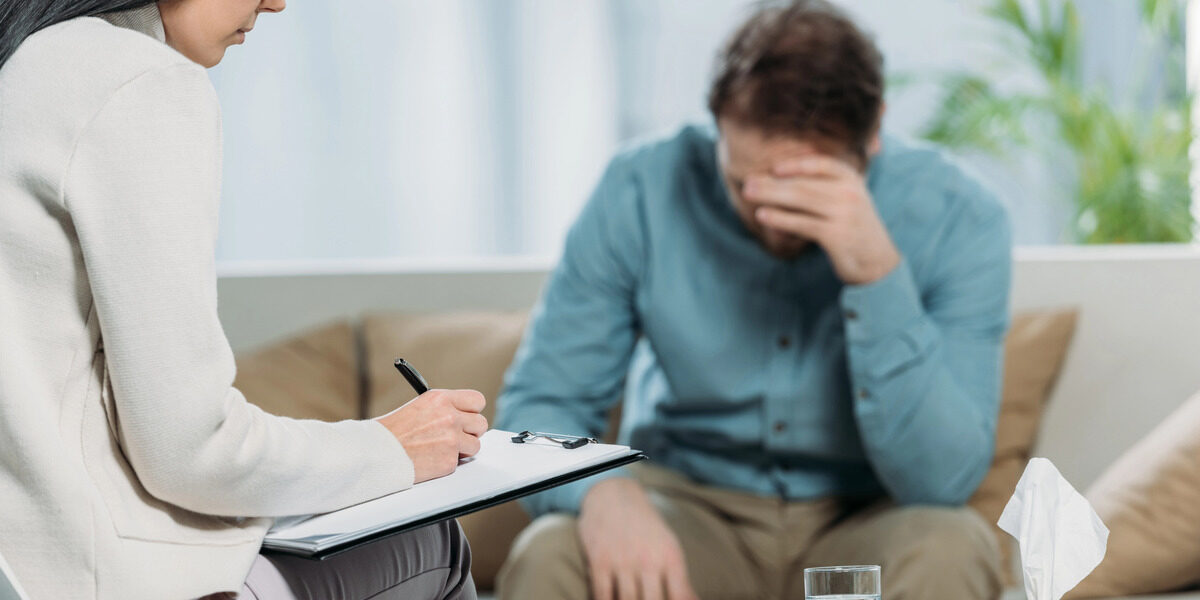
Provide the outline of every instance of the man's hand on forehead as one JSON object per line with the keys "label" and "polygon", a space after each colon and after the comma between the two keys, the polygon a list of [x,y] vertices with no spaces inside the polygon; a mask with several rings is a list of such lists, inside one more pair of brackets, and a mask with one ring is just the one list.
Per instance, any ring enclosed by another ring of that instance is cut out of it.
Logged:
{"label": "man's hand on forehead", "polygon": [[837,211],[857,209],[851,200],[869,197],[864,178],[854,165],[847,161],[828,155],[818,153],[781,160],[771,167],[769,174],[753,175],[746,178],[743,189],[743,195],[751,204],[805,213],[822,219],[837,218]]}
{"label": "man's hand on forehead", "polygon": [[808,177],[821,178],[845,177],[850,178],[862,178],[862,173],[850,160],[827,154],[814,153],[803,156],[789,158],[781,160],[774,165],[771,170],[771,175],[778,178]]}
{"label": "man's hand on forehead", "polygon": [[745,201],[756,206],[754,217],[763,227],[812,240],[821,246],[829,256],[839,277],[847,284],[866,284],[880,279],[892,271],[900,261],[900,256],[876,210],[862,172],[849,161],[823,154],[813,154],[779,161],[772,167],[769,175],[747,176],[742,192]]}

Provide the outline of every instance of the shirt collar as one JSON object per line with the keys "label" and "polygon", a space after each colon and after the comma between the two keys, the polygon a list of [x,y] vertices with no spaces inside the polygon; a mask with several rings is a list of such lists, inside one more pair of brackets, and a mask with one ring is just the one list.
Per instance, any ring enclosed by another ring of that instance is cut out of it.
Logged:
{"label": "shirt collar", "polygon": [[143,7],[131,10],[105,14],[100,16],[113,25],[142,33],[156,39],[162,43],[166,43],[165,31],[157,3],[152,3]]}

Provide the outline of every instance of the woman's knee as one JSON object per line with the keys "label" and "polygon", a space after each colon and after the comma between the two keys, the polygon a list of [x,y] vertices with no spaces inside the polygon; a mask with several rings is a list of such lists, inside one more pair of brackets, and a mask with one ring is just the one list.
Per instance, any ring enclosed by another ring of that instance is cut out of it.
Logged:
{"label": "woman's knee", "polygon": [[433,572],[445,573],[445,585],[439,598],[474,598],[474,586],[470,576],[471,554],[469,543],[456,520],[447,520],[395,537],[400,538],[392,549],[393,555],[401,566],[399,574],[402,580]]}
{"label": "woman's knee", "polygon": [[465,560],[469,565],[470,553],[465,538],[457,522],[450,520],[429,525],[407,532],[390,536],[351,552],[356,554],[369,552],[378,559],[386,557],[388,562],[395,566],[395,570],[401,573],[417,573],[429,570],[454,566]]}

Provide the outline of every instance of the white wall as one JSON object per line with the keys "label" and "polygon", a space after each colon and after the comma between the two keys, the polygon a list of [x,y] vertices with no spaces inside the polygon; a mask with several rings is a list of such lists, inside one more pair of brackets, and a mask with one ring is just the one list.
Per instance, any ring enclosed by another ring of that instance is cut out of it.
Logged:
{"label": "white wall", "polygon": [[[244,47],[234,48],[212,75],[224,108],[226,128],[225,190],[218,258],[228,260],[527,255],[555,256],[565,230],[610,156],[623,141],[672,128],[687,120],[705,119],[704,98],[713,56],[722,39],[747,15],[748,0],[397,0],[351,4],[309,0],[291,3],[283,15],[263,15]],[[993,31],[977,17],[981,0],[842,0],[878,38],[892,73],[919,73],[966,68],[998,73]],[[973,161],[1011,206],[1018,243],[1056,242],[1064,216],[1061,190],[1037,168],[1025,168],[1017,178],[991,161]],[[1130,46],[1132,2],[1082,2],[1085,23],[1095,34],[1094,70],[1122,74]],[[895,131],[910,135],[926,119],[937,90],[920,85],[892,94],[885,123]]]}
{"label": "white wall", "polygon": [[1053,459],[1066,477],[1080,487],[1091,483],[1123,450],[1133,444],[1187,398],[1200,391],[1200,246],[1160,246],[1055,248],[1019,251],[1012,300],[1017,308],[1075,306],[1080,308],[1078,327],[1058,385],[1043,420],[1043,436],[1037,452]]}
{"label": "white wall", "polygon": [[604,3],[511,0],[501,3],[462,0],[347,3],[315,0],[291,3],[283,15],[262,15],[244,47],[233,48],[211,75],[223,105],[225,125],[225,187],[218,260],[477,256],[552,252],[582,196],[616,146],[611,37]]}

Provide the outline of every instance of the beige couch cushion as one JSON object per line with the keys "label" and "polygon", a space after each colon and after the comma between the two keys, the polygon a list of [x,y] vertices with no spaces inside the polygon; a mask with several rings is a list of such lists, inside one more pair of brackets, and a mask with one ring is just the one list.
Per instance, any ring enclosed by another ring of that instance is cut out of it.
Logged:
{"label": "beige couch cushion", "polygon": [[[369,378],[368,413],[371,417],[385,414],[412,398],[413,391],[393,367],[394,358],[403,357],[414,365],[433,388],[474,389],[482,392],[489,401],[485,416],[492,421],[505,370],[511,362],[524,328],[527,317],[525,312],[454,312],[431,314],[382,314],[369,316],[364,320],[363,329]],[[459,521],[472,547],[472,573],[479,589],[492,589],[495,576],[516,536],[530,521],[523,509],[514,501],[462,517]]]}
{"label": "beige couch cushion", "polygon": [[1002,402],[997,424],[996,448],[991,467],[978,489],[969,501],[969,505],[991,523],[1001,548],[1006,574],[1012,574],[1012,538],[995,524],[1011,496],[1032,452],[1044,407],[1062,365],[1075,329],[1076,310],[1049,310],[1022,313],[1015,316],[1005,342]]}
{"label": "beige couch cushion", "polygon": [[991,467],[980,486],[968,503],[992,525],[1001,549],[1006,574],[1012,573],[1012,538],[995,525],[1005,505],[1012,495],[1031,454],[1045,405],[1060,370],[1075,329],[1076,313],[1073,309],[1024,312],[1015,316],[1005,342],[1002,401],[997,423],[996,448]]}
{"label": "beige couch cushion", "polygon": [[237,357],[237,374],[234,384],[251,402],[271,413],[289,417],[332,421],[360,418],[360,381],[354,328],[347,322],[338,322],[304,333],[244,355]]}
{"label": "beige couch cushion", "polygon": [[1149,434],[1118,459],[1088,490],[1087,496],[1110,531],[1106,556],[1097,569],[1070,594],[1068,598],[1089,598],[1150,593],[1182,589],[1200,582],[1200,397],[1199,393],[1187,401]]}

